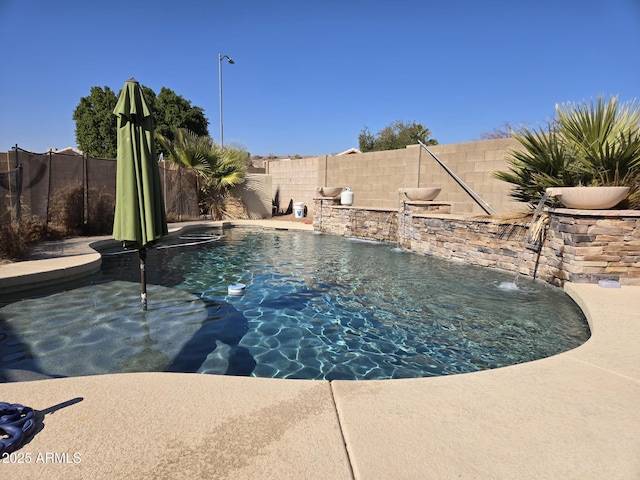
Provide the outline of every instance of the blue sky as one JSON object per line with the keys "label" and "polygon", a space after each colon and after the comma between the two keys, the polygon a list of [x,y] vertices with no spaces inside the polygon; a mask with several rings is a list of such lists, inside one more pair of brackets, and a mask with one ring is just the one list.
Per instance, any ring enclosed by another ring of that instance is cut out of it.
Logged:
{"label": "blue sky", "polygon": [[253,155],[312,155],[336,153],[357,146],[357,136],[365,125],[373,134],[396,120],[421,122],[441,144],[471,141],[506,123],[536,126],[551,118],[556,103],[578,102],[602,95],[618,95],[623,102],[640,98],[640,0],[325,0],[313,2],[302,0],[190,0],[174,1],[0,0],[0,43],[3,55],[0,82],[0,152],[15,146],[36,152],[76,145],[73,112],[82,97],[89,95],[92,86],[108,86],[117,93],[130,76],[157,92],[166,86],[204,110],[212,138],[219,139],[218,53],[233,57],[235,65],[223,64],[224,143],[242,143]]}

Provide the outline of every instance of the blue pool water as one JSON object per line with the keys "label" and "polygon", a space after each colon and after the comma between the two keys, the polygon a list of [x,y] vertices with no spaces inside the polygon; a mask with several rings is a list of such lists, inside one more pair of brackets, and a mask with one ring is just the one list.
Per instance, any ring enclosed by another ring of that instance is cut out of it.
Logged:
{"label": "blue pool water", "polygon": [[[294,231],[266,231],[237,228],[226,230],[221,241],[195,246],[150,251],[147,262],[150,284],[149,313],[139,311],[137,254],[105,255],[101,275],[88,280],[85,286],[50,296],[16,302],[0,310],[0,369],[37,372],[51,377],[127,371],[174,371],[305,379],[379,379],[439,376],[501,367],[546,357],[577,347],[590,337],[584,315],[563,291],[533,280],[520,279],[518,290],[504,291],[497,287],[503,282],[512,280],[511,274],[446,261],[399,250],[393,245]],[[227,286],[238,283],[246,284],[244,295],[229,295]]]}

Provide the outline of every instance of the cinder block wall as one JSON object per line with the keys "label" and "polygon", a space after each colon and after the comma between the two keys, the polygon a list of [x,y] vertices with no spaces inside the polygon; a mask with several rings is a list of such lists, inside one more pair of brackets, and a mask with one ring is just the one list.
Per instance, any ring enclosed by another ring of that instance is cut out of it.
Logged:
{"label": "cinder block wall", "polygon": [[418,148],[411,146],[406,149],[327,157],[327,186],[335,186],[350,187],[354,194],[354,205],[365,207],[388,208],[397,208],[399,204],[398,188],[403,187],[411,187],[416,186],[418,171]]}
{"label": "cinder block wall", "polygon": [[[509,138],[453,144],[429,146],[427,148],[444,163],[465,183],[500,214],[522,211],[525,207],[519,202],[512,200],[509,196],[511,185],[492,177],[493,172],[508,170],[507,156],[510,151],[521,148],[518,142]],[[420,187],[433,186],[442,187],[442,191],[437,200],[452,202],[473,202],[473,213],[484,213],[481,208],[472,201],[462,187],[457,184],[428,152],[418,146],[421,152]]]}
{"label": "cinder block wall", "polygon": [[[369,208],[397,208],[400,202],[399,189],[417,187],[441,187],[442,191],[436,200],[454,203],[452,213],[468,212],[478,214],[485,213],[455,180],[451,178],[433,157],[418,144],[399,150],[332,156],[323,156],[299,159],[266,161],[266,173],[273,176],[273,197],[279,187],[281,208],[286,208],[289,200],[305,202],[308,206],[312,206],[318,186],[349,186],[354,192],[354,206]],[[506,157],[510,150],[519,148],[519,144],[513,139],[500,139],[433,146],[427,147],[462,180],[500,214],[524,210],[525,206],[512,200],[508,195],[511,185],[492,178],[492,172],[509,169]]]}
{"label": "cinder block wall", "polygon": [[318,170],[321,157],[307,157],[309,158],[281,160],[273,160],[265,162],[265,173],[272,176],[272,192],[271,199],[275,198],[277,190],[279,191],[280,209],[285,211],[291,199],[294,202],[304,202],[311,211],[313,206],[313,199],[316,195],[316,189],[320,186]]}

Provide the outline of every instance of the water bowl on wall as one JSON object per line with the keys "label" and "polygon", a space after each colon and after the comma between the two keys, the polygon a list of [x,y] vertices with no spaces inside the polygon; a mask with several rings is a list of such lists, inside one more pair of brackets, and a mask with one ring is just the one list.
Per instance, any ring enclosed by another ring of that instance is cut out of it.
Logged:
{"label": "water bowl on wall", "polygon": [[337,197],[342,191],[343,187],[331,187],[326,186],[318,188],[318,193],[323,197]]}
{"label": "water bowl on wall", "polygon": [[613,207],[622,201],[627,195],[629,191],[629,187],[613,186],[594,186],[590,187],[557,187],[547,188],[546,193],[550,196],[556,196],[565,207],[575,209],[595,210],[608,209]]}
{"label": "water bowl on wall", "polygon": [[442,188],[424,187],[422,188],[406,188],[402,189],[403,193],[409,200],[414,201],[427,201],[434,200],[438,196]]}

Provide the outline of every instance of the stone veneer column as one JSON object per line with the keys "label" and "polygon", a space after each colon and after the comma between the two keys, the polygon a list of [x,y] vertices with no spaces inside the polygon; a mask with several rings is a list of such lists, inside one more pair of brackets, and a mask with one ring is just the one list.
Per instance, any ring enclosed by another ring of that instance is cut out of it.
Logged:
{"label": "stone veneer column", "polygon": [[578,283],[595,283],[599,280],[606,279],[618,280],[621,284],[640,285],[640,211],[628,210],[599,210],[585,211],[569,209],[550,209],[549,239],[548,247],[559,262],[557,278]]}

